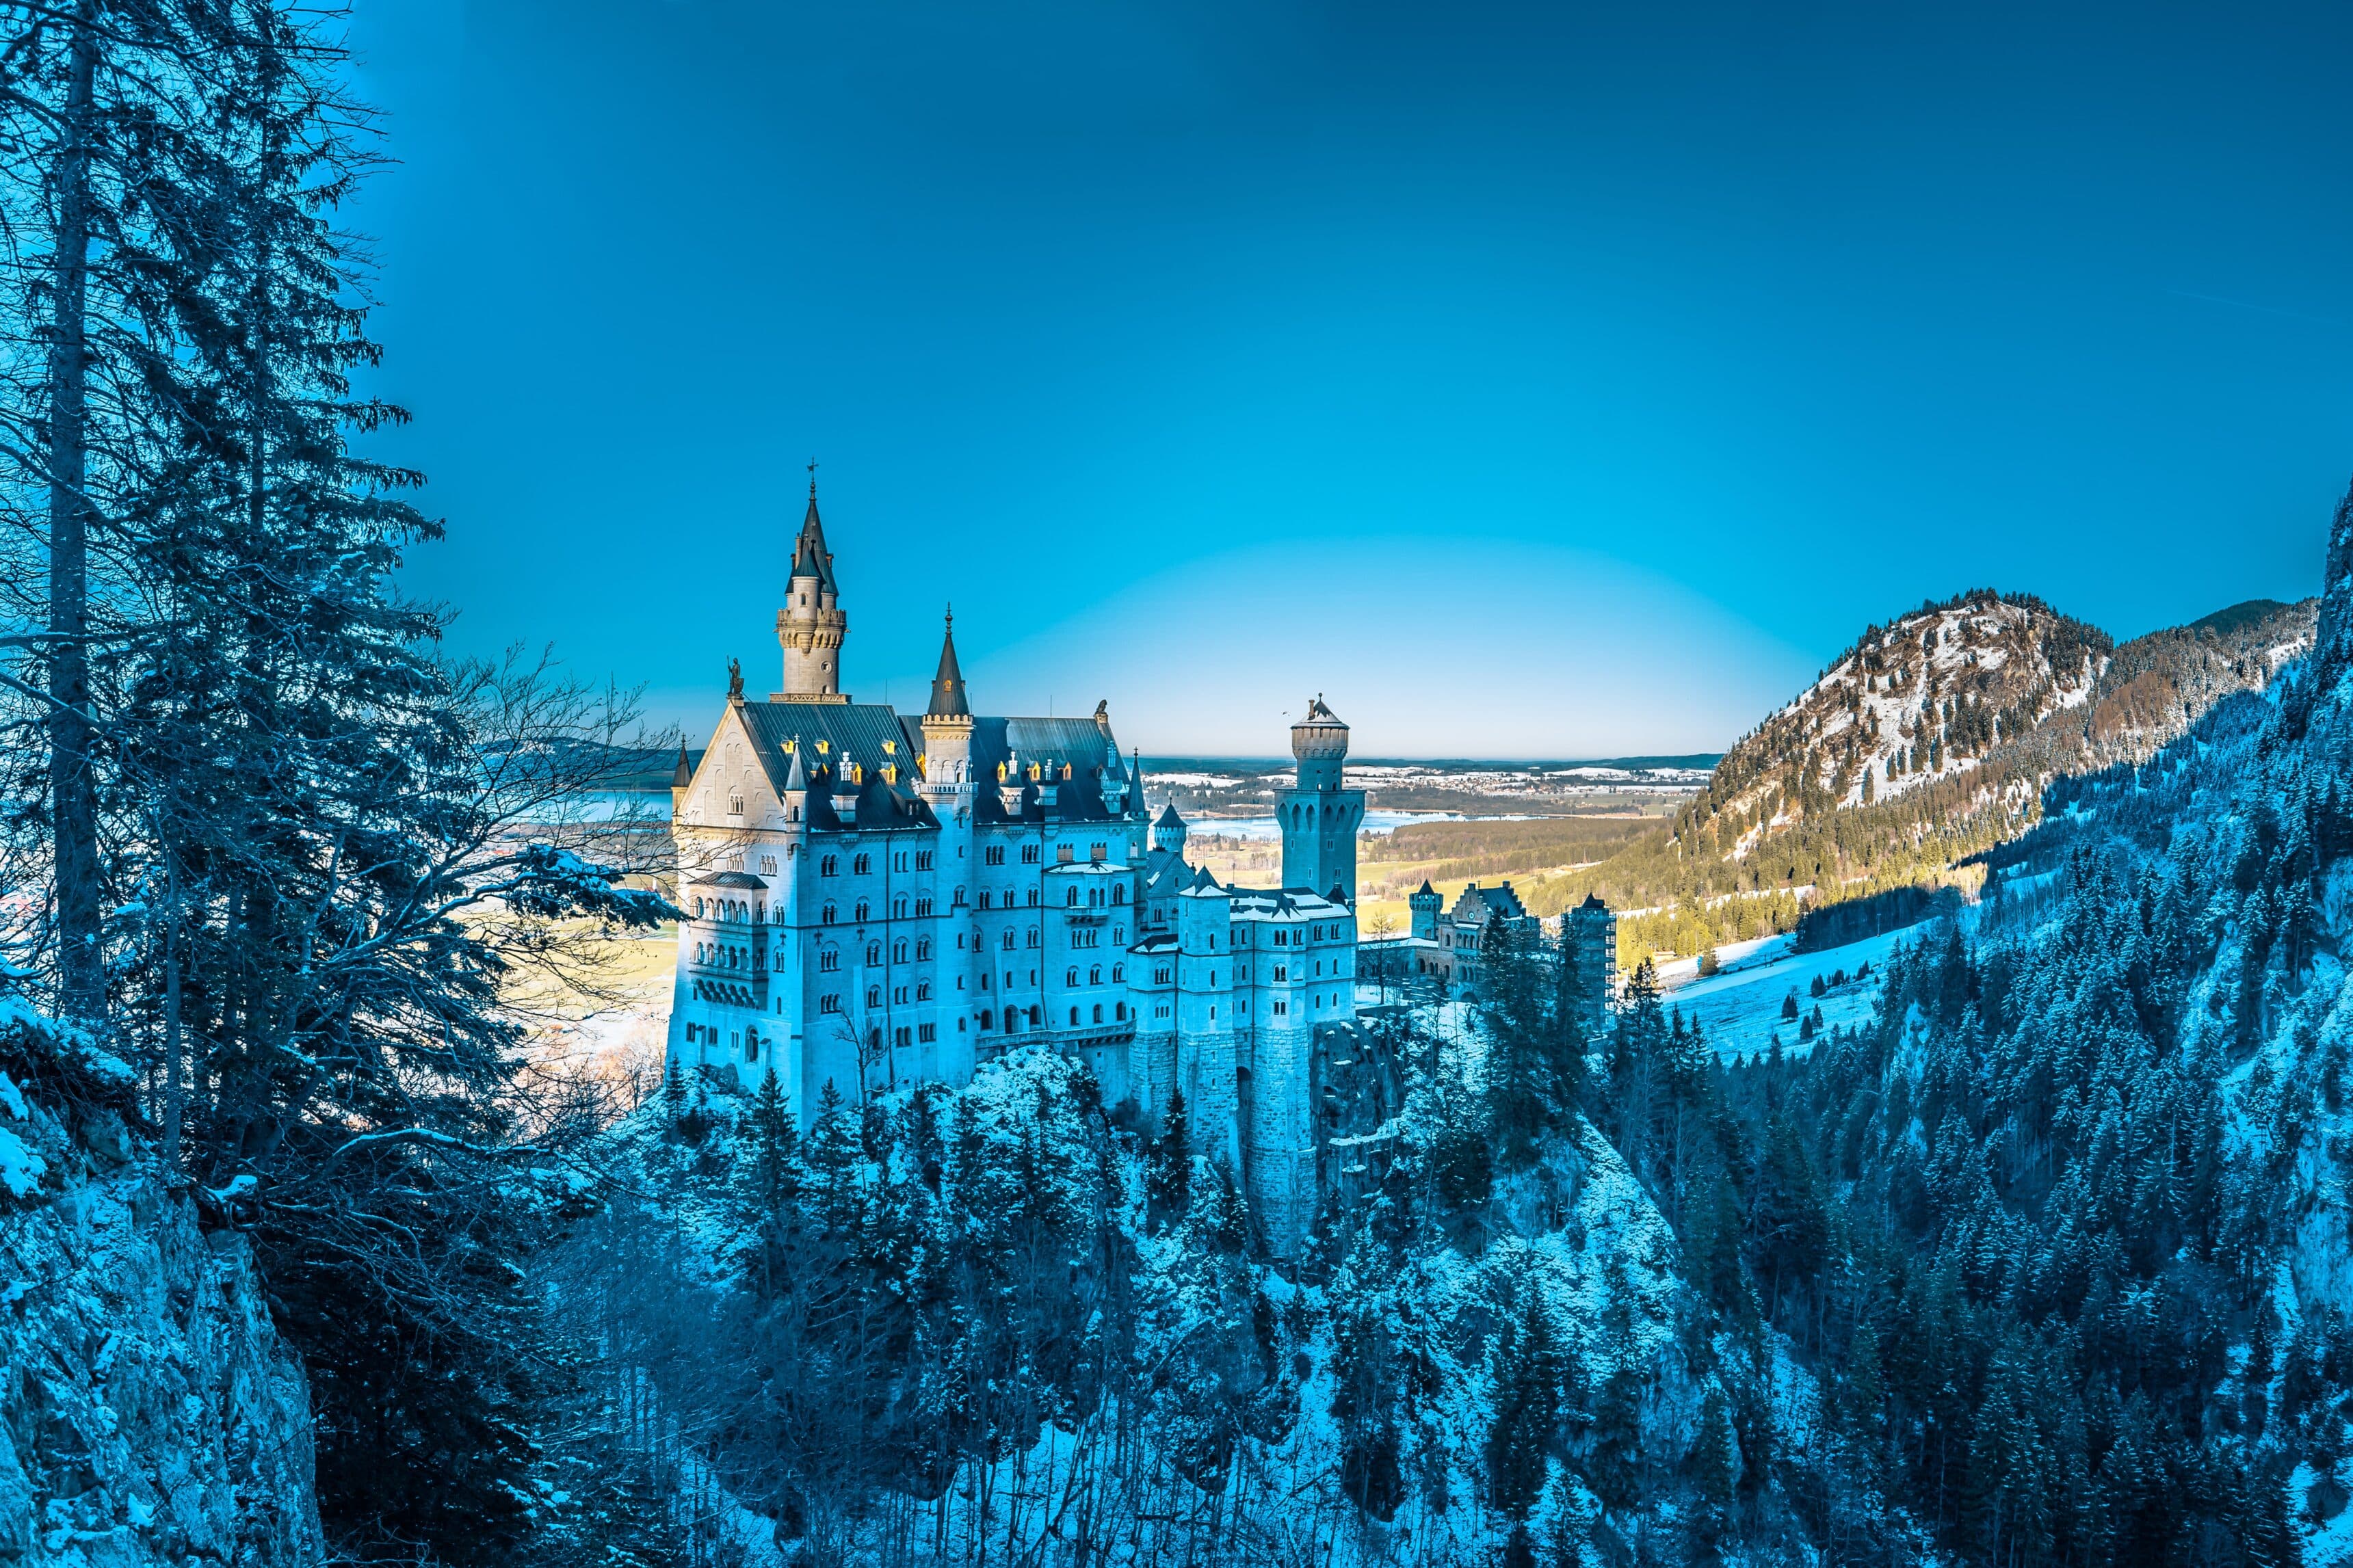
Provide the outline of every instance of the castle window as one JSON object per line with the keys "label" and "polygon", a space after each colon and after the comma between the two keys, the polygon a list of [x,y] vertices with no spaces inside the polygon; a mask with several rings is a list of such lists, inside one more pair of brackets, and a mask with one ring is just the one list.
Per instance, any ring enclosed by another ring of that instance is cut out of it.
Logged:
{"label": "castle window", "polygon": [[1285,981],[1287,977],[1287,970],[1285,966],[1276,965],[1273,970],[1273,980],[1278,983]]}
{"label": "castle window", "polygon": [[1075,885],[1067,889],[1066,904],[1070,907],[1076,907],[1079,903],[1079,894],[1080,890]]}
{"label": "castle window", "polygon": [[892,912],[893,918],[903,919],[907,917],[908,900],[903,896],[893,899]]}
{"label": "castle window", "polygon": [[1273,1005],[1273,1010],[1276,1015],[1283,1015],[1287,1013],[1287,1005],[1282,999],[1277,999]]}
{"label": "castle window", "polygon": [[836,1015],[841,1013],[841,1002],[839,994],[826,994],[820,997],[820,1014]]}
{"label": "castle window", "polygon": [[892,865],[894,870],[903,872],[908,869],[908,856],[903,850],[894,855]]}
{"label": "castle window", "polygon": [[744,804],[743,797],[739,795],[730,795],[728,805],[728,815],[741,816],[744,813]]}
{"label": "castle window", "polygon": [[1057,864],[1070,864],[1075,860],[1075,846],[1071,844],[1061,844],[1057,846]]}
{"label": "castle window", "polygon": [[1125,889],[1124,884],[1120,884],[1113,887],[1111,901],[1114,906],[1124,906],[1125,901]]}
{"label": "castle window", "polygon": [[1092,844],[1090,847],[1090,860],[1094,863],[1102,863],[1107,857],[1107,845],[1103,842],[1099,841]]}
{"label": "castle window", "polygon": [[992,893],[987,889],[983,889],[979,894],[977,907],[982,910],[987,910],[992,908]]}
{"label": "castle window", "polygon": [[1042,1023],[1042,1009],[1037,1005],[1031,1005],[1027,1010],[1029,1026],[1033,1028],[1040,1026]]}
{"label": "castle window", "polygon": [[919,1002],[931,1000],[933,993],[933,987],[930,982],[921,982],[916,987],[916,993],[915,999]]}
{"label": "castle window", "polygon": [[931,897],[924,896],[915,899],[915,915],[920,918],[931,916],[934,912],[934,901]]}
{"label": "castle window", "polygon": [[695,901],[695,917],[699,920],[705,918],[705,904],[703,900],[698,896]]}
{"label": "castle window", "polygon": [[1071,1026],[1076,1026],[1081,1023],[1080,1009],[1076,1006],[1071,1006],[1069,1010],[1069,1022]]}
{"label": "castle window", "polygon": [[1089,976],[1089,984],[1098,985],[1102,984],[1102,968],[1098,966],[1090,966]]}
{"label": "castle window", "polygon": [[1040,859],[1040,846],[1034,843],[1022,845],[1020,859],[1022,864],[1038,864]]}
{"label": "castle window", "polygon": [[953,890],[951,904],[951,908],[961,907],[965,903],[965,891],[963,887],[959,886]]}
{"label": "castle window", "polygon": [[838,949],[828,948],[820,951],[819,961],[820,973],[834,973],[839,971],[839,952]]}
{"label": "castle window", "polygon": [[993,1009],[983,1009],[979,1015],[979,1026],[981,1029],[987,1030],[993,1026]]}
{"label": "castle window", "polygon": [[1124,945],[1124,925],[1113,925],[1113,939],[1115,945]]}
{"label": "castle window", "polygon": [[1124,1003],[1115,1003],[1114,1007],[1114,1020],[1119,1021],[1125,1021],[1128,1016]]}
{"label": "castle window", "polygon": [[764,875],[774,875],[777,873],[778,866],[776,857],[772,856],[762,856],[761,860],[761,868]]}
{"label": "castle window", "polygon": [[934,869],[934,851],[918,851],[915,856],[915,870],[920,871],[928,871]]}
{"label": "castle window", "polygon": [[821,923],[828,926],[837,922],[837,907],[828,901],[821,909]]}
{"label": "castle window", "polygon": [[933,954],[933,943],[931,938],[923,938],[917,941],[915,954],[918,961],[929,960]]}
{"label": "castle window", "polygon": [[1066,972],[1066,984],[1075,987],[1079,983],[1077,967],[1073,966]]}
{"label": "castle window", "polygon": [[820,860],[820,877],[830,878],[839,875],[839,859],[838,856],[828,854],[822,857]]}
{"label": "castle window", "polygon": [[918,1037],[921,1042],[931,1043],[936,1040],[936,1025],[933,1023],[923,1023],[918,1026]]}
{"label": "castle window", "polygon": [[908,943],[903,938],[893,943],[892,957],[894,963],[906,963],[908,952]]}
{"label": "castle window", "polygon": [[871,868],[871,856],[861,852],[853,860],[853,873],[859,875],[870,875]]}
{"label": "castle window", "polygon": [[1011,951],[1016,947],[1015,933],[1009,927],[1004,931],[1001,945],[1004,950]]}
{"label": "castle window", "polygon": [[1031,907],[1036,907],[1039,904],[1041,896],[1039,889],[1031,888],[1027,890],[1027,904]]}
{"label": "castle window", "polygon": [[744,1055],[747,1062],[754,1062],[758,1061],[759,1041],[755,1031],[747,1029],[744,1034]]}
{"label": "castle window", "polygon": [[1158,967],[1154,972],[1154,981],[1155,984],[1166,984],[1170,983],[1171,977],[1171,970],[1166,967]]}
{"label": "castle window", "polygon": [[1095,1004],[1092,1009],[1092,1023],[1100,1024],[1103,1021],[1103,1007],[1101,1004]]}
{"label": "castle window", "polygon": [[907,1026],[900,1026],[895,1029],[894,1041],[895,1045],[903,1048],[912,1043],[912,1028]]}
{"label": "castle window", "polygon": [[967,1026],[967,1020],[960,1015],[956,1021],[957,1032],[962,1033],[966,1032]]}
{"label": "castle window", "polygon": [[881,1007],[882,992],[880,985],[869,985],[866,995],[866,1005],[869,1009],[877,1009]]}
{"label": "castle window", "polygon": [[862,899],[857,901],[854,910],[854,918],[857,922],[863,923],[871,919],[871,902]]}
{"label": "castle window", "polygon": [[1025,934],[1025,946],[1033,949],[1039,946],[1039,928],[1032,927],[1028,929]]}
{"label": "castle window", "polygon": [[905,1005],[909,999],[907,987],[902,985],[893,988],[892,994],[892,1001],[894,1005]]}
{"label": "castle window", "polygon": [[985,864],[990,866],[1000,866],[1004,864],[1004,847],[1000,845],[991,845],[987,847],[985,854]]}
{"label": "castle window", "polygon": [[870,966],[879,965],[881,960],[881,944],[878,942],[870,942],[866,948],[866,963]]}

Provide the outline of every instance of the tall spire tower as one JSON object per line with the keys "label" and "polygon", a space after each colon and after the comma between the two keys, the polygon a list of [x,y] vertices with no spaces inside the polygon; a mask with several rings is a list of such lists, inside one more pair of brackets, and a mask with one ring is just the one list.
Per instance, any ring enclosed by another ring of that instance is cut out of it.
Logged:
{"label": "tall spire tower", "polygon": [[847,615],[839,608],[838,585],[820,522],[812,459],[807,508],[796,547],[788,584],[787,604],[777,614],[776,631],[783,652],[783,689],[774,694],[775,700],[835,703],[849,701],[839,689],[839,658],[847,629]]}
{"label": "tall spire tower", "polygon": [[952,790],[960,795],[969,785],[970,756],[974,722],[953,638],[953,610],[946,614],[943,644],[927,708],[920,723],[924,743],[923,774],[927,794],[938,800]]}

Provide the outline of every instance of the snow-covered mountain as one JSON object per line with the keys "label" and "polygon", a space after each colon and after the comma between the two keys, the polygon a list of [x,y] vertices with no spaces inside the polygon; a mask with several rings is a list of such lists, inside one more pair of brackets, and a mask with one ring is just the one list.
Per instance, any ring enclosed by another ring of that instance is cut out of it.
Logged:
{"label": "snow-covered mountain", "polygon": [[2224,695],[2260,688],[2312,645],[2317,600],[2290,605],[2259,601],[2122,644],[2031,596],[1976,591],[1870,628],[1807,689],[1730,748],[1686,823],[1693,827],[1714,825],[1725,857],[1743,860],[1768,837],[1810,818],[1912,798],[1931,816],[1947,818],[2003,805],[2024,826],[2035,795],[2052,777],[2144,757],[2172,740]]}

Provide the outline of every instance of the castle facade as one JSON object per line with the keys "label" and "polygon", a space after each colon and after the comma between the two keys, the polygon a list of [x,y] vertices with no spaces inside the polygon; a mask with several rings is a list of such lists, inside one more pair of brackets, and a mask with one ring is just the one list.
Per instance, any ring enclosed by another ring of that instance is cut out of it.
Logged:
{"label": "castle facade", "polygon": [[840,690],[840,656],[849,628],[812,489],[777,624],[784,687],[763,701],[745,697],[739,674],[699,765],[681,753],[671,795],[681,921],[668,1049],[671,1061],[754,1080],[772,1066],[804,1126],[829,1088],[847,1101],[913,1081],[967,1082],[980,1064],[1015,1047],[1043,1046],[1087,1060],[1111,1105],[1128,1100],[1155,1126],[1181,1093],[1197,1150],[1232,1167],[1278,1256],[1294,1256],[1315,1211],[1318,1063],[1356,1020],[1356,843],[1366,799],[1343,784],[1349,729],[1318,699],[1292,731],[1297,780],[1279,795],[1284,888],[1230,889],[1186,861],[1186,826],[1170,808],[1148,823],[1138,760],[1123,757],[1104,705],[1090,719],[992,717],[973,712],[948,625],[924,712],[855,701]]}

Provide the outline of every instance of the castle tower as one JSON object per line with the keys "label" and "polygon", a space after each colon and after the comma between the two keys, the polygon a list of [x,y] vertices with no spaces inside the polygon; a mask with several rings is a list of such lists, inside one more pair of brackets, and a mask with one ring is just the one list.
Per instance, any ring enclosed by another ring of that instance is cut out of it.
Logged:
{"label": "castle tower", "polygon": [[1282,886],[1326,896],[1335,888],[1353,909],[1357,878],[1356,834],[1363,819],[1365,792],[1342,788],[1350,730],[1317,696],[1311,703],[1306,717],[1292,727],[1292,744],[1297,766],[1296,786],[1277,794],[1277,815],[1282,837]]}
{"label": "castle tower", "polygon": [[951,790],[962,795],[970,788],[969,763],[974,722],[953,639],[953,611],[946,615],[943,644],[927,708],[921,722],[924,742],[923,775],[926,794],[942,798]]}
{"label": "castle tower", "polygon": [[1408,900],[1410,914],[1410,934],[1413,938],[1435,941],[1442,900],[1426,879],[1424,882]]}
{"label": "castle tower", "polygon": [[839,661],[847,629],[846,614],[839,608],[838,585],[820,523],[812,473],[808,506],[797,544],[788,585],[787,605],[777,613],[776,631],[783,652],[783,689],[772,696],[775,700],[839,703],[849,701],[839,689]]}
{"label": "castle tower", "polygon": [[1154,850],[1181,858],[1185,852],[1188,836],[1187,825],[1175,810],[1173,803],[1167,803],[1153,826],[1151,832],[1151,846]]}

